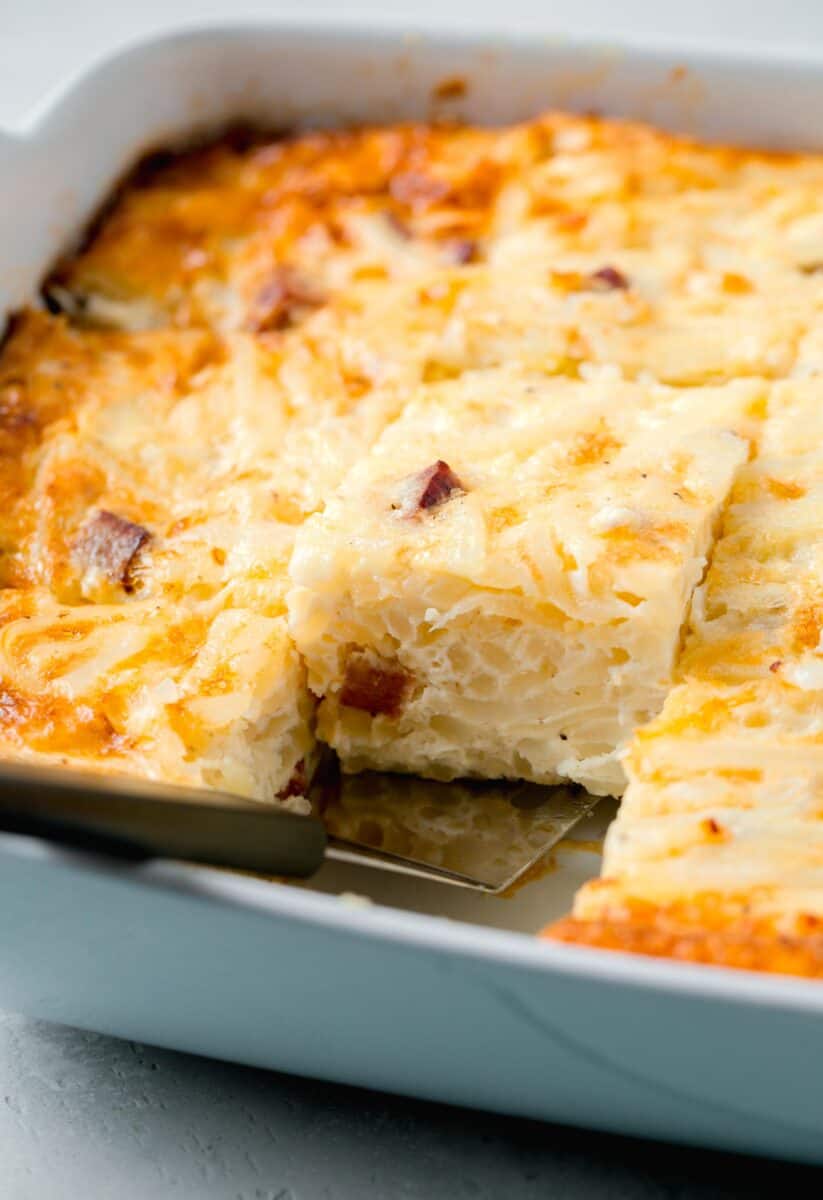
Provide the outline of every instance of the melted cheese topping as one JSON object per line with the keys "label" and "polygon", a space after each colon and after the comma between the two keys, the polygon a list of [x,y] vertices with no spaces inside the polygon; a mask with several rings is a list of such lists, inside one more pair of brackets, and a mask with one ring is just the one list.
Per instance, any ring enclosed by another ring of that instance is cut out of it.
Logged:
{"label": "melted cheese topping", "polygon": [[[295,525],[288,519],[299,498],[274,491],[271,462],[278,428],[287,424],[276,388],[258,388],[254,407],[248,402],[247,348],[221,346],[204,331],[128,334],[78,331],[59,318],[31,311],[18,321],[0,361],[3,431],[0,591],[0,745],[4,754],[116,770],[270,799],[287,790],[302,761],[312,757],[311,706],[304,669],[286,628],[284,596]],[[271,448],[252,453],[263,404],[268,407]],[[99,530],[90,558],[88,529]]]}

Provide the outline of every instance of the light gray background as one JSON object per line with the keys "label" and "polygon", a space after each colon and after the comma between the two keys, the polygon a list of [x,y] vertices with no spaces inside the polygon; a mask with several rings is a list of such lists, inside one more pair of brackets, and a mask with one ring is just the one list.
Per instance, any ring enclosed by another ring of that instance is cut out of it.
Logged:
{"label": "light gray background", "polygon": [[[0,1013],[0,1200],[162,1200],[167,1196],[198,1200],[526,1200],[539,1197],[581,1200],[673,1200],[821,1194],[823,1175],[805,1169],[598,1136],[455,1110],[215,1063]],[[51,88],[107,51],[137,36],[176,26],[271,16],[348,20],[377,15],[413,27],[432,21],[481,23],[613,35],[630,30],[706,41],[823,47],[823,0],[545,0],[417,0],[417,4],[242,3],[214,0],[0,0],[0,128],[20,125]]]}

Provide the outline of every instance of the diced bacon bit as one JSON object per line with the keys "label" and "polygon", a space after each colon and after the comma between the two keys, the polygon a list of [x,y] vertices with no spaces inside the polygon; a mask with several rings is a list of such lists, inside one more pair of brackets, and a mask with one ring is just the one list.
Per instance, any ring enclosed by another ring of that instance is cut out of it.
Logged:
{"label": "diced bacon bit", "polygon": [[779,672],[783,665],[782,660],[776,660],[769,665],[769,671],[775,674]]}
{"label": "diced bacon bit", "polygon": [[819,932],[821,923],[821,919],[817,914],[809,913],[799,913],[796,919],[796,931],[798,936],[807,936]]}
{"label": "diced bacon bit", "polygon": [[450,261],[456,265],[464,265],[476,262],[479,256],[479,249],[478,244],[475,240],[466,238],[457,238],[447,242],[447,251]]}
{"label": "diced bacon bit", "polygon": [[288,799],[297,796],[305,796],[308,789],[308,780],[305,759],[301,758],[296,765],[291,777],[286,786],[278,795],[278,799]]}
{"label": "diced bacon bit", "polygon": [[380,715],[395,717],[401,712],[411,687],[412,678],[397,662],[382,657],[373,652],[369,653],[361,649],[355,649],[347,656],[344,678],[339,698],[340,705],[365,711],[374,717]]}
{"label": "diced bacon bit", "polygon": [[258,291],[252,303],[247,322],[248,330],[259,333],[279,331],[288,327],[293,323],[296,313],[300,309],[319,307],[325,300],[291,269],[280,265]]}
{"label": "diced bacon bit", "polygon": [[449,499],[455,491],[466,491],[462,483],[447,463],[443,460],[439,460],[420,474],[421,490],[418,500],[418,507],[425,510],[435,507]]}
{"label": "diced bacon bit", "polygon": [[74,545],[74,551],[86,570],[95,568],[104,574],[113,582],[121,584],[126,592],[132,592],[134,585],[132,571],[139,552],[151,538],[151,534],[143,527],[106,510],[99,510],[81,532]]}
{"label": "diced bacon bit", "polygon": [[466,492],[465,486],[444,460],[439,460],[430,466],[404,479],[401,486],[402,502],[392,507],[400,510],[404,516],[412,516],[440,505],[446,501],[456,492]]}
{"label": "diced bacon bit", "polygon": [[592,290],[601,291],[626,290],[630,286],[627,277],[615,267],[606,265],[588,276],[588,285]]}

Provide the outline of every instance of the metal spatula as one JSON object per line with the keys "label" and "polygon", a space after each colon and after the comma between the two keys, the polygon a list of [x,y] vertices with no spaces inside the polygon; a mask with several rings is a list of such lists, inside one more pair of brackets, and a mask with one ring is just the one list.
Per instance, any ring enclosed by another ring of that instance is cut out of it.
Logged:
{"label": "metal spatula", "polygon": [[326,771],[312,799],[318,816],[301,816],[279,808],[216,792],[159,785],[123,776],[105,776],[4,762],[0,767],[0,831],[27,834],[78,849],[134,861],[161,857],[288,877],[309,877],[328,859],[414,875],[493,892],[504,890],[567,833],[598,801],[580,789],[511,784],[441,784],[393,775],[337,776]]}
{"label": "metal spatula", "polygon": [[370,773],[341,777],[315,794],[317,807],[332,841],[326,857],[361,862],[367,857],[371,864],[490,892],[505,891],[596,807],[597,799],[576,786],[545,787],[524,783],[458,781],[439,783],[417,777]]}

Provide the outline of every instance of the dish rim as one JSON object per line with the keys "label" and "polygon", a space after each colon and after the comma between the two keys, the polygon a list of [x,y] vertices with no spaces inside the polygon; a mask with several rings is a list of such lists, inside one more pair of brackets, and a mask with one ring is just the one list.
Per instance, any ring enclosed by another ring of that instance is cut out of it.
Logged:
{"label": "dish rim", "polygon": [[511,49],[523,53],[538,54],[547,47],[558,46],[571,52],[595,52],[607,57],[625,55],[651,63],[661,59],[705,61],[715,68],[787,68],[814,69],[823,67],[823,48],[776,45],[766,51],[755,43],[734,44],[722,39],[709,46],[698,39],[632,33],[619,37],[595,34],[571,34],[528,27],[513,31],[491,25],[469,30],[448,18],[412,27],[406,21],[377,18],[355,23],[324,19],[322,15],[300,21],[290,16],[261,20],[183,22],[159,33],[137,34],[111,50],[104,50],[54,82],[11,129],[0,128],[0,137],[15,142],[28,142],[51,131],[49,127],[63,116],[61,110],[87,87],[94,88],[103,74],[143,55],[188,44],[245,39],[254,33],[277,34],[287,40],[363,44],[377,51],[394,45],[419,46],[423,41],[434,47],[484,50]]}
{"label": "dish rim", "polygon": [[134,865],[113,864],[89,854],[56,848],[38,839],[22,835],[0,834],[0,853],[50,862],[55,869],[74,870],[78,867],[123,883],[180,893],[195,901],[227,905],[372,941],[400,944],[417,951],[433,952],[479,963],[493,963],[615,986],[730,1002],[776,1011],[810,1013],[823,1012],[823,992],[818,981],[705,964],[697,964],[552,942],[534,935],[415,912],[378,903],[353,903],[344,898],[289,884],[170,860]]}

